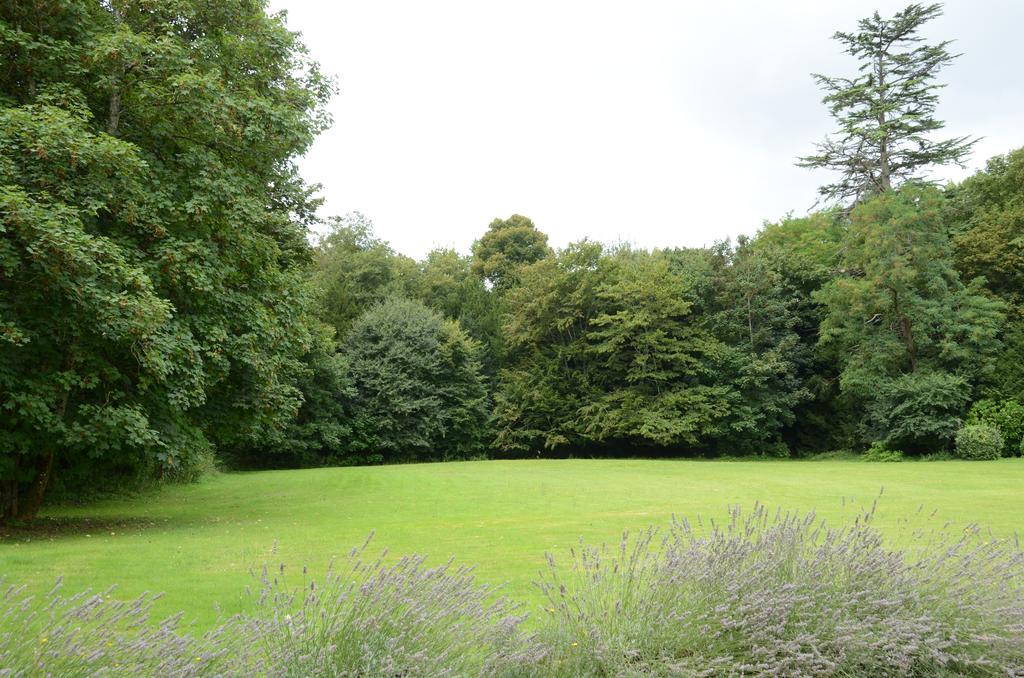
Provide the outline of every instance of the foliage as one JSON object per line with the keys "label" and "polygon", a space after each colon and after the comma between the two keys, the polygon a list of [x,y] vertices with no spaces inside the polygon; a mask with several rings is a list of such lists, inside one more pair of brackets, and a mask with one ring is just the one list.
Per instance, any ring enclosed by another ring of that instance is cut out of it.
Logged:
{"label": "foliage", "polygon": [[889,19],[883,19],[876,11],[871,17],[861,20],[855,33],[837,32],[833,37],[846,47],[844,51],[858,60],[860,74],[851,78],[814,75],[815,82],[827,93],[823,100],[840,126],[837,137],[828,137],[817,146],[817,154],[801,158],[799,165],[804,167],[832,169],[840,174],[837,180],[818,189],[826,199],[857,202],[897,187],[905,181],[918,178],[929,165],[961,164],[975,142],[963,137],[933,142],[929,135],[945,125],[933,116],[942,84],[934,82],[939,72],[956,58],[947,49],[951,41],[922,46],[918,32],[923,24],[941,15],[941,4],[912,4]]}
{"label": "foliage", "polygon": [[502,355],[503,338],[501,333],[500,302],[498,295],[490,293],[481,279],[473,271],[473,259],[459,254],[452,249],[437,249],[430,252],[420,264],[420,276],[417,286],[417,298],[424,304],[452,320],[457,320],[466,333],[481,344],[481,361],[484,373],[490,377],[494,375]]}
{"label": "foliage", "polygon": [[836,211],[815,212],[803,218],[788,217],[776,223],[766,224],[749,245],[750,250],[769,261],[791,324],[791,330],[799,339],[799,344],[787,352],[802,390],[800,398],[793,408],[793,421],[783,429],[783,437],[794,450],[815,452],[824,449],[856,447],[855,426],[851,411],[838,389],[839,373],[838,356],[818,345],[820,325],[825,316],[825,309],[814,293],[842,273],[840,254],[847,224],[842,214]]}
{"label": "foliage", "polygon": [[545,654],[545,649],[519,627],[527,617],[521,605],[499,596],[490,586],[476,583],[470,566],[455,566],[452,559],[439,566],[428,567],[423,556],[403,556],[393,563],[385,550],[378,558],[364,554],[370,539],[360,549],[351,549],[337,570],[333,564],[322,582],[304,578],[299,586],[290,584],[283,565],[272,575],[265,566],[260,576],[259,596],[255,611],[240,618],[234,633],[251,638],[260,655],[257,664],[280,676],[342,675],[493,675],[536,664]]}
{"label": "foliage", "polygon": [[986,294],[979,279],[964,286],[951,262],[951,247],[942,222],[943,195],[932,188],[910,186],[865,202],[852,211],[841,263],[846,274],[826,284],[814,297],[828,310],[820,329],[822,347],[831,350],[841,368],[840,385],[845,394],[862,405],[860,432],[865,440],[880,440],[902,449],[925,449],[949,444],[977,384],[991,367],[991,357],[998,351],[1003,305]]}
{"label": "foliage", "polygon": [[547,257],[551,252],[547,242],[547,235],[537,229],[531,220],[515,213],[506,220],[494,219],[483,236],[473,244],[473,271],[500,293],[518,284],[518,269]]}
{"label": "foliage", "polygon": [[1024,406],[1015,400],[1005,400],[997,401],[982,399],[973,404],[966,418],[965,424],[986,424],[996,427],[1004,438],[1003,456],[1014,456],[1018,453],[1020,440],[1024,439]]}
{"label": "foliage", "polygon": [[394,252],[391,247],[374,235],[372,222],[363,215],[357,212],[330,221],[328,234],[320,240],[315,250],[315,264],[312,284],[321,290],[321,318],[334,328],[339,340],[343,340],[348,330],[357,317],[390,296],[413,296],[418,282],[418,273],[415,262]]}
{"label": "foliage", "polygon": [[888,446],[905,451],[923,453],[946,449],[959,428],[970,399],[968,383],[958,375],[929,370],[920,370],[880,382],[874,398],[868,403],[862,425],[866,438],[880,440]]}
{"label": "foliage", "polygon": [[242,634],[227,632],[213,633],[200,637],[189,635],[181,626],[179,615],[154,624],[150,617],[152,604],[160,597],[145,593],[130,601],[118,600],[114,588],[98,592],[86,589],[67,596],[62,591],[62,578],[44,596],[33,595],[25,588],[0,579],[4,591],[0,599],[0,662],[5,675],[18,676],[43,675],[92,675],[179,676],[222,675],[249,662],[251,649]]}
{"label": "foliage", "polygon": [[966,277],[985,277],[990,290],[1018,310],[1024,302],[1020,292],[1024,287],[1024,238],[1021,234],[1024,227],[1024,149],[1018,149],[1012,153],[990,159],[985,170],[967,179],[956,188],[953,195],[953,207],[960,223],[953,225],[957,232],[954,240],[957,266]]}
{"label": "foliage", "polygon": [[601,247],[584,241],[522,271],[520,286],[510,293],[505,328],[509,357],[496,398],[497,444],[502,449],[530,451],[612,443],[637,446],[695,445],[712,433],[738,397],[728,386],[715,383],[715,365],[725,358],[726,348],[698,322],[690,319],[693,297],[689,280],[665,254],[619,250],[604,254]]}
{"label": "foliage", "polygon": [[963,276],[984,276],[987,288],[995,295],[1007,303],[1009,321],[1002,335],[1003,349],[995,360],[994,368],[983,386],[987,398],[1024,400],[1024,298],[1020,295],[1024,286],[1024,191],[1024,149],[1018,149],[1008,154],[990,159],[984,170],[967,179],[953,189],[950,221],[954,232],[955,261]]}
{"label": "foliage", "polygon": [[293,468],[345,463],[348,461],[344,453],[352,435],[350,401],[355,395],[344,356],[337,352],[332,329],[319,324],[313,319],[309,320],[313,335],[307,352],[301,357],[303,372],[297,377],[296,386],[302,394],[302,403],[296,415],[286,427],[260,450],[243,450],[235,454],[231,460],[236,467],[249,468]]}
{"label": "foliage", "polygon": [[497,597],[490,587],[476,583],[470,567],[455,567],[451,561],[438,567],[427,567],[422,556],[407,556],[392,564],[385,560],[386,552],[375,558],[364,555],[369,540],[360,548],[351,550],[337,571],[333,565],[322,582],[303,576],[301,584],[293,587],[282,566],[271,574],[265,566],[258,579],[253,610],[227,619],[216,629],[199,637],[181,629],[181,614],[154,624],[149,618],[153,597],[145,594],[130,602],[115,601],[112,589],[97,595],[87,591],[67,597],[59,592],[61,581],[39,601],[22,587],[9,586],[0,601],[0,662],[6,675],[84,675],[109,674],[143,676],[265,675],[274,676],[350,675],[491,675],[538,663],[546,650],[519,628],[526,617],[519,604]]}
{"label": "foliage", "polygon": [[257,447],[285,427],[301,401],[294,384],[311,335],[305,323],[302,267],[309,256],[304,234],[316,205],[292,164],[328,121],[323,109],[331,89],[292,32],[254,0],[213,3],[190,0],[159,6],[43,0],[39,3],[5,3],[0,10],[0,47],[6,66],[0,76],[0,341],[0,491],[3,517],[32,518],[54,473],[155,467],[173,474],[212,443],[222,450]]}
{"label": "foliage", "polygon": [[1001,458],[1004,445],[1004,438],[996,426],[984,423],[966,425],[956,433],[955,453],[958,458],[970,460],[988,460]]}
{"label": "foliage", "polygon": [[904,456],[902,452],[890,449],[881,443],[874,443],[862,454],[862,460],[866,462],[900,462],[904,461]]}
{"label": "foliage", "polygon": [[727,347],[727,359],[721,363],[720,379],[738,392],[716,443],[728,454],[743,453],[771,447],[781,450],[786,447],[779,439],[786,427],[794,423],[797,407],[812,396],[805,385],[811,365],[813,345],[799,335],[806,299],[785,275],[784,255],[769,245],[756,247],[747,239],[742,237],[732,251],[723,251],[723,264],[717,271],[709,321],[718,339]]}
{"label": "foliage", "polygon": [[391,298],[369,310],[353,324],[343,345],[352,391],[349,407],[352,414],[352,439],[349,450],[371,460],[389,461],[439,459],[463,459],[479,453],[486,443],[487,402],[485,383],[480,371],[478,345],[463,332],[456,321],[447,320],[417,302]]}
{"label": "foliage", "polygon": [[763,675],[998,675],[1024,667],[1020,621],[1024,615],[1021,551],[1001,541],[982,542],[976,530],[965,535],[943,534],[937,547],[913,554],[887,549],[868,512],[852,527],[834,529],[809,515],[772,513],[757,505],[749,515],[734,507],[729,523],[694,526],[685,520],[676,521],[659,545],[652,530],[623,539],[617,550],[580,545],[568,568],[551,558],[541,585],[551,616],[540,635],[552,646],[553,672],[562,675],[737,675],[745,673]]}

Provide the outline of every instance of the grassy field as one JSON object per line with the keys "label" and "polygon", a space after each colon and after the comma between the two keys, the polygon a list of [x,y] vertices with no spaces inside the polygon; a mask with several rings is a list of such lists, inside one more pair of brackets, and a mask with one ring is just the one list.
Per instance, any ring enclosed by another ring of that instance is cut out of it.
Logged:
{"label": "grassy field", "polygon": [[122,597],[146,590],[167,592],[157,612],[186,611],[186,619],[204,628],[217,619],[216,603],[226,614],[244,607],[250,567],[285,562],[290,580],[301,584],[303,564],[315,573],[375,530],[375,545],[395,553],[423,553],[437,563],[455,554],[459,562],[476,564],[479,580],[507,584],[507,591],[517,598],[536,600],[531,582],[543,564],[545,550],[559,557],[581,537],[590,542],[617,542],[623,530],[666,525],[671,515],[717,517],[725,514],[730,503],[750,506],[755,501],[786,509],[813,510],[834,523],[850,520],[884,489],[876,522],[895,544],[908,541],[912,526],[979,523],[1003,537],[1024,529],[1024,459],[992,462],[952,462],[881,464],[854,462],[746,462],[571,460],[497,461],[272,472],[218,475],[195,485],[171,487],[143,497],[48,510],[40,530],[8,535],[0,546],[0,574],[11,581],[43,586],[64,574],[68,591],[118,584]]}

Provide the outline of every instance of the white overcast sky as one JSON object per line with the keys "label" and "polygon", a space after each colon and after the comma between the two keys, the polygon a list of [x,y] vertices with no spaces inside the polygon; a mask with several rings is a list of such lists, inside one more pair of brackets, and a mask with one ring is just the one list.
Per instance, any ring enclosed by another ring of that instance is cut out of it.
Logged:
{"label": "white overcast sky", "polygon": [[[390,0],[271,0],[272,10],[288,10],[288,27],[301,32],[314,58],[337,79],[339,90],[330,107],[335,122],[299,164],[306,179],[323,184],[324,216],[358,210],[374,221],[377,233],[400,252],[418,258],[437,245],[466,252],[492,219],[518,213],[529,216],[557,247],[587,237],[605,242],[628,241],[645,247],[706,245],[726,237],[754,233],[764,220],[808,212],[828,174],[793,166],[833,125],[809,72],[852,76],[856,64],[830,36],[877,10],[889,16],[908,2],[849,0],[588,1]],[[988,157],[1024,145],[1024,0],[950,0],[944,16],[925,25],[928,40],[952,39],[963,56],[944,72],[939,117],[947,121],[947,134],[981,136],[967,170],[981,168]],[[953,168],[936,172],[939,177],[960,178],[968,172]]]}

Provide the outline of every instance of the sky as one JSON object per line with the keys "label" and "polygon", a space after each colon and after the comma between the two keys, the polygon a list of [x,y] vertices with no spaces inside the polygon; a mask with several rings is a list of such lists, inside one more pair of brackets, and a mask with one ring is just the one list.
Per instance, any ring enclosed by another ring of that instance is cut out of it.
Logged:
{"label": "sky", "polygon": [[[306,180],[322,184],[323,217],[359,211],[374,222],[376,234],[402,253],[419,259],[436,246],[467,252],[493,219],[517,213],[530,217],[557,248],[584,238],[649,247],[702,246],[755,231],[765,222],[811,210],[829,173],[793,165],[835,126],[809,73],[853,75],[857,64],[831,37],[836,30],[853,31],[858,20],[877,11],[888,17],[908,3],[883,0],[720,0],[713,2],[638,0],[514,0],[271,0],[271,10],[287,10],[289,28],[301,32],[313,58],[337,81],[338,92],[329,106],[334,122],[298,164]],[[938,168],[935,179],[959,179],[984,166],[985,159],[1024,145],[1024,40],[1024,3],[1020,0],[949,0],[944,15],[925,25],[922,34],[929,42],[950,39],[961,57],[941,73],[942,91],[937,116],[948,123],[943,136],[982,136],[965,168]]]}

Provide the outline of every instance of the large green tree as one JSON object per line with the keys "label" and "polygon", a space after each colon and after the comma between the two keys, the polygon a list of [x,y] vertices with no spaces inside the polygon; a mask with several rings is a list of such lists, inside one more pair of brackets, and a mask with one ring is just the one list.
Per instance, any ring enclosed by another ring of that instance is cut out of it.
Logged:
{"label": "large green tree", "polygon": [[1008,304],[1008,321],[1003,334],[1003,348],[996,360],[996,367],[986,386],[987,396],[999,399],[1009,398],[1024,403],[1024,149],[1018,149],[1008,154],[992,158],[983,170],[968,178],[954,189],[952,217],[954,221],[956,264],[964,277],[984,277],[990,290]]}
{"label": "large green tree", "polygon": [[303,372],[302,358],[313,340],[302,270],[309,258],[305,232],[316,205],[292,164],[327,122],[323,107],[331,90],[292,33],[257,0],[182,0],[171,3],[42,0],[0,4],[0,302],[0,504],[5,517],[32,518],[54,473],[90,464],[107,471],[118,464],[172,472],[212,442],[224,449],[257,446],[285,426],[301,402],[294,380]]}
{"label": "large green tree", "polygon": [[515,214],[506,219],[494,219],[483,236],[473,244],[473,270],[497,291],[502,292],[515,285],[518,280],[518,272],[522,267],[547,257],[551,252],[547,242],[547,235],[540,231],[529,218]]}
{"label": "large green tree", "polygon": [[555,451],[609,446],[618,451],[641,448],[693,447],[703,444],[729,414],[736,395],[729,385],[719,383],[716,376],[727,348],[693,315],[695,280],[665,253],[621,249],[604,253],[601,246],[583,241],[522,270],[520,285],[509,294],[505,327],[509,353],[496,398],[497,445],[500,450],[524,452]]}
{"label": "large green tree", "polygon": [[441,313],[447,318],[458,320],[460,325],[470,336],[481,344],[481,360],[484,372],[490,377],[494,377],[502,352],[502,340],[499,297],[485,286],[484,282],[473,271],[471,257],[464,256],[451,249],[437,249],[428,253],[427,257],[419,264],[420,277],[415,286],[417,296],[424,304]]}
{"label": "large green tree", "polygon": [[350,405],[353,432],[348,454],[363,461],[443,460],[465,458],[481,452],[486,444],[488,411],[485,385],[478,358],[479,345],[467,336],[455,320],[447,320],[415,300],[389,299],[370,309],[353,324],[343,344],[352,390]]}
{"label": "large green tree", "polygon": [[950,41],[923,45],[919,32],[923,25],[941,14],[941,4],[913,4],[888,19],[876,13],[860,21],[856,33],[837,32],[834,36],[859,63],[859,74],[852,77],[834,77],[817,74],[813,77],[826,94],[823,100],[840,126],[838,131],[817,146],[817,153],[800,159],[800,166],[831,169],[838,174],[835,182],[820,187],[820,193],[829,201],[859,201],[869,196],[890,190],[908,179],[920,178],[928,166],[962,162],[975,142],[966,137],[934,140],[930,136],[945,124],[933,116],[942,84],[935,82],[937,74],[957,57],[948,50]]}
{"label": "large green tree", "polygon": [[727,348],[726,358],[718,372],[722,382],[736,391],[731,410],[719,436],[719,446],[730,454],[757,453],[785,453],[782,437],[785,429],[795,421],[797,406],[810,398],[810,390],[806,387],[807,371],[812,362],[812,346],[800,336],[804,300],[785,275],[785,257],[773,248],[755,245],[751,240],[741,237],[735,247],[721,247],[719,257],[722,263],[718,268],[707,318],[709,325]]}
{"label": "large green tree", "polygon": [[1003,305],[985,292],[981,278],[963,284],[953,265],[952,247],[943,220],[943,194],[936,189],[911,186],[875,197],[857,207],[851,214],[850,228],[843,242],[842,264],[845,274],[824,286],[815,296],[828,310],[821,326],[821,341],[841,366],[841,388],[860,405],[862,437],[909,449],[926,449],[944,446],[951,440],[972,397],[974,386],[983,379],[999,346],[998,335],[1003,320]]}

